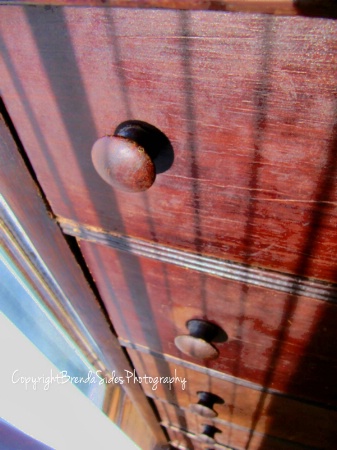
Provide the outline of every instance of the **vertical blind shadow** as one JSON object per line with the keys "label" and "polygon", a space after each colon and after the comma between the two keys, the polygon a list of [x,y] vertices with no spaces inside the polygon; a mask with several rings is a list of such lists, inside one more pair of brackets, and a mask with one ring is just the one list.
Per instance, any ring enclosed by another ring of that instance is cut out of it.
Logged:
{"label": "vertical blind shadow", "polygon": [[[68,24],[63,8],[58,7],[48,9],[26,7],[25,11],[45,72],[54,95],[55,101],[72,146],[72,151],[77,160],[77,164],[87,187],[87,195],[91,196],[91,202],[93,209],[95,205],[95,198],[91,194],[90,186],[91,180],[85,169],[86,161],[90,156],[84,153],[85,148],[89,153],[91,145],[98,137],[86,90],[76,59],[76,52],[71,39],[70,26],[76,27],[76,23]],[[146,311],[149,321],[153,323],[152,335],[151,340],[156,340],[160,346],[160,338],[151,305],[146,286],[146,282],[140,262],[136,256],[125,253],[119,252],[118,257],[134,308],[139,316]],[[108,18],[111,29],[111,33],[114,38],[111,43],[113,47],[115,60],[112,65],[120,82],[120,88],[123,93],[126,113],[131,115],[131,103],[128,93],[126,79],[123,71],[122,60],[122,49],[116,35],[114,19],[110,14]],[[94,260],[100,269],[102,283],[109,285],[111,298],[104,300],[114,302],[120,313],[119,320],[126,325],[128,312],[123,306],[123,300],[110,284],[109,273],[103,268],[104,264],[101,264],[99,252],[93,247]],[[125,234],[125,226],[123,222],[123,218],[113,191],[112,189],[109,198],[109,207],[113,210],[119,225],[120,233]],[[44,155],[52,170],[54,153],[58,148],[50,149],[43,147]],[[130,271],[137,273],[137,285],[133,285],[127,281]],[[165,362],[161,362],[157,372],[166,375],[169,371]],[[57,178],[57,186],[67,199],[66,189],[63,185],[61,179]],[[35,133],[39,133],[38,122],[34,123]],[[94,36],[87,36],[91,43]],[[103,89],[105,85],[102,80],[96,80],[102,83]],[[81,10],[77,9],[78,14],[81,15]]]}
{"label": "vertical blind shadow", "polygon": [[74,211],[72,201],[69,197],[61,181],[61,177],[55,166],[55,161],[56,157],[52,155],[52,151],[49,146],[39,123],[39,119],[32,106],[30,103],[25,87],[16,69],[9,50],[2,36],[0,34],[0,46],[4,62],[11,77],[11,79],[21,101],[24,111],[30,122],[37,141],[42,151],[46,158],[46,161],[49,173],[52,173],[56,182],[59,187],[61,195],[65,204],[70,210]]}
{"label": "vertical blind shadow", "polygon": [[[186,150],[189,160],[189,176],[191,184],[191,189],[193,213],[193,226],[194,238],[193,247],[197,254],[203,254],[204,239],[200,214],[202,206],[201,201],[201,189],[199,183],[200,174],[198,153],[201,151],[198,144],[197,121],[197,117],[195,103],[196,94],[193,82],[193,55],[192,36],[191,31],[192,27],[191,20],[191,12],[187,11],[179,11],[179,18],[180,51],[183,77],[183,95],[185,99],[186,137]],[[199,292],[197,296],[199,300],[198,307],[202,316],[197,318],[213,321],[217,318],[212,317],[208,317],[206,275],[202,273],[198,273],[199,283]],[[207,385],[203,389],[212,392],[212,378],[208,377]],[[195,392],[191,393],[193,401],[197,401]],[[202,365],[209,368],[209,363],[205,360]],[[191,295],[193,295],[193,286],[191,286]]]}
{"label": "vertical blind shadow", "polygon": [[112,48],[114,61],[113,62],[113,67],[116,73],[119,85],[119,89],[125,109],[126,117],[127,120],[131,120],[134,119],[132,108],[132,104],[131,99],[129,94],[128,83],[127,79],[123,65],[123,57],[122,48],[119,39],[117,31],[116,21],[113,10],[107,8],[105,15],[106,30],[109,36],[110,46]]}
{"label": "vertical blind shadow", "polygon": [[[142,275],[142,270],[140,260],[134,255],[120,253],[119,259],[123,269],[124,275],[126,281],[133,301],[133,306],[139,318],[146,312],[148,322],[153,324],[151,331],[151,335],[148,339],[148,347],[152,348],[151,341],[155,342],[161,353],[162,351],[161,342],[159,330],[160,324],[155,321],[155,315],[152,310],[151,301],[148,294],[146,286],[146,274]],[[127,116],[126,119],[130,120],[134,118],[131,99],[129,94],[128,81],[124,70],[123,53],[123,44],[118,34],[118,23],[113,10],[109,10],[105,14],[107,26],[107,32],[110,38],[110,43],[113,50],[114,59],[113,65],[119,84],[119,89],[122,94],[122,98]],[[158,242],[157,236],[151,210],[149,204],[146,193],[138,194],[140,199],[142,199],[145,206],[148,228],[154,242]],[[164,359],[156,359],[155,364],[158,375],[163,377],[170,376],[170,367]],[[165,265],[161,265],[165,290],[169,305],[172,304],[170,285],[165,268]],[[168,399],[177,404],[177,398],[174,385],[166,394]],[[128,312],[118,304],[120,315],[123,318]],[[142,365],[142,369],[146,372],[146,363],[140,354],[139,359]],[[137,274],[137,281],[133,284],[131,274]],[[182,416],[180,419],[182,427],[186,427],[186,422]],[[128,318],[124,318],[125,324]]]}
{"label": "vertical blind shadow", "polygon": [[[269,79],[273,41],[272,27],[273,23],[273,17],[267,16],[262,19],[263,32],[262,30],[260,53],[261,57],[261,63],[259,66],[253,100],[255,109],[255,114],[253,117],[253,152],[250,165],[250,173],[248,183],[248,192],[249,194],[245,216],[246,220],[242,242],[243,256],[243,262],[247,264],[251,264],[251,255],[254,244],[254,239],[256,211],[258,199],[256,193],[260,186],[260,171],[262,164],[264,133],[266,124],[268,105],[268,97],[270,89],[270,81]],[[236,300],[239,302],[238,331],[239,336],[243,335],[244,324],[246,313],[246,303],[249,292],[250,285],[242,283],[241,296]],[[233,376],[239,376],[244,350],[243,345],[238,346],[238,353],[233,368]],[[233,385],[233,390],[229,403],[234,405],[236,400],[237,390],[235,385]],[[256,425],[254,422],[251,433],[253,433]],[[230,443],[231,432],[228,439]],[[249,447],[249,441],[246,446]],[[251,436],[247,439],[250,440]]]}
{"label": "vertical blind shadow", "polygon": [[[202,254],[203,250],[203,244],[202,223],[200,215],[201,205],[201,192],[199,184],[200,171],[198,161],[198,148],[196,122],[195,100],[192,65],[193,65],[193,49],[191,48],[190,15],[190,11],[180,11],[179,15],[180,35],[181,36],[180,43],[181,60],[183,73],[183,94],[185,98],[186,136],[186,148],[189,159],[190,171],[189,175],[191,184],[193,215],[194,249],[198,254]],[[205,318],[207,315],[207,305],[206,278],[204,274],[200,274],[200,288],[201,308]]]}
{"label": "vertical blind shadow", "polygon": [[[334,112],[334,120],[327,150],[327,155],[322,169],[318,178],[316,191],[308,227],[302,229],[307,231],[303,238],[303,246],[297,264],[296,272],[300,275],[305,276],[309,268],[310,258],[315,252],[316,247],[319,243],[319,234],[321,225],[329,213],[329,202],[333,201],[333,194],[337,173],[337,100],[336,98]],[[321,361],[322,365],[312,366],[312,353],[317,353],[317,347],[316,336],[319,336],[329,320],[329,311],[336,306],[327,302],[324,313],[311,330],[311,340],[307,343],[305,353],[300,355],[296,371],[290,378],[287,391],[291,391],[294,387],[303,386],[303,391],[308,393],[316,388],[309,379],[309,384],[306,384],[307,375],[314,372],[321,383],[325,383],[332,396],[331,400],[336,404],[336,389],[333,380],[337,380],[337,364],[332,365],[331,361]],[[279,345],[274,348],[269,364],[272,368],[276,363],[281,353],[283,347],[282,343],[287,339],[290,330],[292,319],[296,309],[299,294],[297,287],[293,286],[294,294],[288,296],[280,324],[278,337]],[[263,395],[254,415],[253,428],[259,418],[264,399]],[[267,388],[271,385],[274,373],[271,369],[266,375],[264,382]],[[325,436],[332,443],[337,441],[337,427],[332,436]],[[276,399],[269,409],[271,416],[278,406]],[[273,422],[270,426],[269,432],[272,433],[274,428],[277,424]],[[337,267],[335,273],[337,278]],[[261,448],[265,448],[262,443]]]}
{"label": "vertical blind shadow", "polygon": [[[95,125],[81,74],[76,62],[76,53],[73,47],[67,21],[62,8],[53,8],[47,11],[41,8],[26,7],[25,13],[29,23],[65,129],[66,130],[83,177],[90,193],[90,181],[83,164],[83,153],[84,143],[93,142],[99,137]],[[192,65],[193,59],[193,48],[191,48],[190,13],[183,10],[179,15],[181,33],[180,48],[184,79],[183,83],[185,98],[185,113],[187,120],[187,147],[190,163],[190,173],[194,214],[194,246],[197,253],[202,254],[203,248],[202,222],[200,217],[201,199],[199,181],[198,147]],[[259,171],[261,160],[269,90],[270,61],[272,46],[272,18],[266,17],[262,47],[262,62],[255,100],[256,110],[254,130],[254,151],[252,159],[249,186],[251,195],[248,201],[244,243],[245,253],[245,262],[249,265],[254,233],[254,220],[256,213],[255,189],[259,187]],[[329,208],[325,202],[330,200],[337,169],[337,104],[335,119],[327,158],[318,180],[314,203],[297,265],[297,273],[305,276],[308,270],[310,256],[314,255],[319,229]],[[18,93],[23,101],[25,112],[29,118],[47,162],[47,166],[54,177],[64,201],[71,211],[74,207],[61,178],[55,169],[55,149],[50,149],[40,126],[38,118],[29,102],[26,92],[4,43],[0,41],[5,60]],[[137,257],[119,253],[119,260],[126,282],[131,271],[137,274],[137,286],[128,284],[134,310],[140,315],[146,310],[153,324],[153,333],[151,339],[160,343],[160,334],[154,316],[146,285],[146,276]],[[296,298],[300,294],[294,285],[294,295],[287,297],[278,334],[263,384],[267,388],[272,384],[275,366],[282,352],[282,344],[287,338],[291,321],[297,306]],[[116,31],[116,22],[112,12],[105,15],[110,24],[114,57],[113,68],[118,78],[126,113],[132,117],[132,111],[127,82],[123,66],[123,48]],[[290,383],[299,383],[310,361],[311,343],[308,343],[307,352],[299,363],[297,373],[293,375]],[[267,395],[262,393],[253,418],[251,435],[245,448],[249,448],[253,432],[260,418]],[[113,190],[108,201],[118,219],[120,231],[125,234],[125,226]],[[202,275],[201,288],[202,308],[205,314],[207,310],[206,276]],[[245,311],[245,301],[249,286],[244,287],[240,301],[241,307],[241,322],[239,326],[242,330]],[[121,306],[121,300],[115,292],[115,302],[118,306],[122,321],[127,324],[127,312]],[[166,375],[170,372],[167,364],[164,360],[159,363],[157,368],[160,375]],[[148,223],[155,240],[156,232],[151,217],[151,212],[148,206]],[[171,293],[167,274],[164,269],[164,277],[169,298]],[[102,268],[102,277],[105,283],[109,283],[109,274]],[[326,319],[323,317],[317,325],[317,333]],[[241,363],[241,353],[237,359],[237,372]],[[273,423],[268,430],[272,433]],[[96,202],[92,196],[92,206]],[[100,257],[97,252],[97,265]],[[325,313],[329,314],[328,306]],[[51,20],[45,20],[48,15]]]}

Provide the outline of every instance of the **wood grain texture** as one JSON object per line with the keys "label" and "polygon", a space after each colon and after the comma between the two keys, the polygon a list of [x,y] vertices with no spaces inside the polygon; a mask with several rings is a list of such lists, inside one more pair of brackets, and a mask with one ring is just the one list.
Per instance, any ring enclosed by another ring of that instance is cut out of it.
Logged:
{"label": "wood grain texture", "polygon": [[332,18],[337,18],[337,8],[333,1],[329,0],[0,0],[0,5],[34,5],[41,6],[45,5],[64,6],[85,6],[108,7],[139,8],[154,8],[167,9],[190,10],[227,11],[234,12],[257,13],[283,15],[303,15]]}
{"label": "wood grain texture", "polygon": [[[191,450],[189,449],[198,450],[205,450],[205,445],[197,441],[196,436],[192,433],[183,433],[179,428],[168,427],[166,430],[169,436],[170,442],[174,449],[185,450]],[[219,450],[219,447],[215,447],[215,450]],[[220,449],[221,450],[221,446]]]}
{"label": "wood grain texture", "polygon": [[247,450],[247,442],[249,442],[249,450],[303,450],[308,447],[297,444],[287,440],[277,439],[257,432],[253,432],[251,437],[249,429],[236,425],[232,422],[227,423],[223,421],[206,419],[191,413],[188,409],[182,409],[168,403],[155,400],[155,405],[161,417],[163,425],[167,427],[174,426],[186,431],[188,431],[198,436],[203,430],[205,424],[213,425],[222,432],[214,434],[217,443],[229,446],[237,450]]}
{"label": "wood grain texture", "polygon": [[[337,45],[335,38],[337,23],[332,20],[224,13],[92,8],[39,8],[2,6],[0,47],[2,56],[0,84],[2,94],[42,186],[56,215],[86,224],[204,254],[325,280],[335,281],[337,248],[336,217],[336,82]],[[111,133],[120,122],[129,119],[142,120],[156,126],[169,137],[175,152],[175,162],[167,172],[160,174],[148,193],[134,195],[118,193],[105,184],[94,171],[90,158],[90,148],[97,138]],[[13,38],[18,28],[23,39]]]}
{"label": "wood grain texture", "polygon": [[[178,377],[186,379],[185,390],[181,383],[176,381],[172,384],[158,383],[155,390],[152,383],[142,383],[145,392],[151,397],[174,404],[186,409],[198,399],[196,392],[205,389],[223,397],[226,404],[216,406],[218,416],[216,426],[222,421],[246,428],[256,432],[316,448],[333,450],[335,448],[337,412],[328,410],[303,403],[281,396],[268,394],[218,379],[214,376],[210,377],[205,374],[196,373],[189,369],[130,349],[128,350],[139,377],[147,375],[153,377],[167,376]],[[177,417],[179,427],[187,430],[186,417],[184,415]],[[259,408],[260,396],[264,396],[263,408]],[[250,448],[251,439],[247,439],[246,448]],[[260,445],[264,445],[263,440]]]}
{"label": "wood grain texture", "polygon": [[[174,449],[185,450],[205,450],[205,443],[200,442],[197,438],[197,436],[190,432],[185,432],[180,429],[176,427],[171,426],[166,428],[166,432],[169,434],[170,442]],[[225,447],[219,444],[214,444],[216,445],[212,445],[212,449],[217,450],[222,450],[229,449],[229,447]]]}
{"label": "wood grain texture", "polygon": [[[132,369],[130,364],[119,344],[98,302],[90,288],[67,243],[60,229],[48,210],[20,155],[17,147],[1,115],[0,118],[0,192],[10,207],[31,242],[51,273],[55,281],[61,288],[65,296],[71,303],[79,319],[86,328],[100,350],[97,355],[107,371],[106,376],[114,370]],[[158,443],[165,443],[165,437],[139,385],[126,385],[124,388],[140,414],[146,419],[149,431]],[[71,330],[67,330],[71,336]],[[91,361],[94,365],[96,361]]]}
{"label": "wood grain texture", "polygon": [[[190,432],[186,432],[180,428],[173,426],[166,426],[166,431],[169,435],[170,441],[174,449],[185,450],[204,450],[211,447],[205,447],[205,444],[199,441],[196,435]],[[306,446],[289,442],[283,443],[281,440],[269,437],[266,437],[259,448],[259,450],[271,450],[269,449],[278,450],[286,449],[293,450],[316,450],[313,446]],[[212,450],[232,450],[235,448],[217,443],[211,446]],[[251,441],[250,448],[254,449],[258,442],[258,433],[254,433],[253,437]],[[229,430],[233,435],[233,427]]]}
{"label": "wood grain texture", "polygon": [[220,326],[228,335],[228,342],[213,342],[220,353],[219,358],[206,363],[208,367],[282,391],[332,405],[337,406],[337,390],[335,381],[337,373],[336,342],[335,324],[337,320],[337,305],[275,291],[229,280],[223,280],[187,269],[113,250],[107,247],[86,242],[80,242],[81,249],[97,285],[118,335],[126,340],[148,347],[155,351],[168,354],[200,364],[198,361],[180,353],[174,344],[174,337],[187,334],[186,321],[193,319],[207,320]]}
{"label": "wood grain texture", "polygon": [[300,10],[296,8],[292,0],[215,0],[1,0],[0,4],[4,5],[8,4],[15,5],[48,5],[71,6],[95,6],[133,8],[160,8],[165,9],[196,10],[209,10],[232,11],[257,12],[263,13],[291,15],[299,14]]}
{"label": "wood grain texture", "polygon": [[[110,405],[109,409],[106,413],[107,415],[124,433],[128,435],[131,440],[135,442],[139,449],[144,450],[155,450],[157,442],[150,433],[144,432],[147,428],[146,420],[144,422],[144,417],[140,415],[134,404],[126,394],[120,385],[113,385],[112,394],[110,401]],[[164,450],[163,446],[162,450]]]}
{"label": "wood grain texture", "polygon": [[129,236],[125,236],[77,223],[58,216],[57,220],[64,233],[86,241],[103,245],[135,255],[144,257],[190,269],[203,273],[221,278],[237,281],[295,295],[301,295],[312,298],[332,302],[337,302],[337,285],[312,279],[271,271],[217,258],[171,248],[160,243],[143,240]]}
{"label": "wood grain texture", "polygon": [[70,6],[95,6],[133,8],[154,8],[169,9],[192,10],[204,10],[237,11],[288,15],[301,14],[300,8],[296,8],[296,6],[292,0],[199,0],[0,0],[0,5],[4,5],[8,4],[15,5],[47,5]]}

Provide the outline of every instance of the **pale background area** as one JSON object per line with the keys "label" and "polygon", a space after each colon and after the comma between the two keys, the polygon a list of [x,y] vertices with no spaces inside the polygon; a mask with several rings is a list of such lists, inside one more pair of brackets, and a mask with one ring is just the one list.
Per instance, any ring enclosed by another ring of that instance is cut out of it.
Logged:
{"label": "pale background area", "polygon": [[60,384],[54,383],[45,391],[43,383],[38,384],[35,391],[32,384],[16,383],[12,383],[12,375],[14,371],[23,376],[49,376],[51,369],[55,375],[58,371],[2,313],[0,319],[0,356],[2,363],[0,382],[0,413],[1,417],[27,434],[58,450],[72,450],[76,448],[87,449],[116,449],[135,450],[139,448],[85,396],[72,383]]}

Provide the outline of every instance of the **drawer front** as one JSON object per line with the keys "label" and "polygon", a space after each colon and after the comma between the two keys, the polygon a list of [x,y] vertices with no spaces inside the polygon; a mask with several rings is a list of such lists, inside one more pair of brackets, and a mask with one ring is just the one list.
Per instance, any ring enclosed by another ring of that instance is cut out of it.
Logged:
{"label": "drawer front", "polygon": [[[174,449],[185,450],[204,450],[207,448],[204,443],[198,441],[197,437],[191,433],[187,433],[181,430],[174,428],[169,427],[165,428],[170,440],[170,442]],[[215,450],[221,450],[230,449],[230,447],[226,447],[216,444],[218,445],[212,446]]]}
{"label": "drawer front", "polygon": [[[39,180],[56,215],[107,230],[157,241],[172,246],[287,272],[297,273],[327,280],[335,280],[337,250],[335,129],[336,41],[337,23],[329,20],[210,12],[193,12],[90,8],[52,8],[2,6],[1,38],[0,45],[3,62],[0,67],[1,93]],[[113,133],[118,124],[132,118],[155,125],[166,134],[174,149],[174,162],[170,169],[158,175],[155,183],[146,193],[126,194],[109,187],[96,173],[91,162],[91,147],[97,138]],[[14,39],[17,28],[22,36],[21,40]]]}
{"label": "drawer front", "polygon": [[[171,444],[175,448],[182,450],[204,450],[208,449],[221,450],[240,450],[240,447],[224,446],[220,444],[216,444],[211,446],[205,444],[198,441],[196,437],[191,433],[187,433],[181,430],[174,428],[167,427],[166,430],[169,436]],[[271,439],[266,438],[259,447],[255,447],[255,440],[254,435],[252,440],[249,443],[249,449],[257,448],[259,450],[280,450],[284,449],[293,450],[313,450],[312,447],[297,446],[296,444],[288,443],[288,447],[279,446],[279,442],[274,439],[270,438]],[[244,450],[248,447],[243,447]]]}
{"label": "drawer front", "polygon": [[201,417],[191,413],[186,409],[182,409],[168,403],[155,400],[155,405],[160,415],[164,426],[173,426],[192,433],[198,438],[202,438],[202,434],[205,429],[205,425],[215,426],[219,432],[216,432],[214,438],[217,444],[228,446],[237,450],[245,450],[248,448],[252,450],[298,450],[303,449],[303,446],[292,442],[275,438],[252,431],[243,427],[237,426],[232,423],[227,423],[217,420],[212,420]]}
{"label": "drawer front", "polygon": [[[80,246],[119,337],[127,341],[147,347],[160,353],[165,353],[279,390],[324,402],[337,405],[337,386],[335,382],[337,374],[336,348],[337,340],[334,325],[337,321],[337,305],[300,296],[292,296],[285,293],[202,274],[146,258],[125,253],[81,240]],[[176,336],[189,334],[185,323],[191,319],[204,319],[220,326],[228,335],[227,342],[213,344],[221,352],[218,358],[207,362],[189,357],[178,350],[174,343]]]}
{"label": "drawer front", "polygon": [[[191,405],[198,403],[199,399],[197,392],[204,391],[220,396],[224,400],[224,404],[216,404],[213,409],[217,412],[217,420],[220,425],[229,424],[253,430],[258,433],[319,449],[334,449],[337,436],[336,426],[337,412],[297,401],[281,395],[263,392],[243,384],[238,379],[236,383],[217,377],[213,372],[212,377],[206,373],[200,372],[161,358],[156,358],[147,354],[127,349],[135,367],[138,378],[141,377],[141,383],[145,392],[149,396],[191,411]],[[177,419],[181,428],[187,428],[185,416]],[[130,382],[136,381],[133,376]],[[166,378],[171,377],[171,383]]]}

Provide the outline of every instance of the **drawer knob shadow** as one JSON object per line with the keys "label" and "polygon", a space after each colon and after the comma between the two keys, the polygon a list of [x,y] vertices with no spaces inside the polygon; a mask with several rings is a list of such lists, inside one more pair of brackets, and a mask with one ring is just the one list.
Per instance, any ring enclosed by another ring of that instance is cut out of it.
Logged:
{"label": "drawer knob shadow", "polygon": [[212,323],[202,320],[193,319],[188,321],[186,325],[189,331],[189,335],[181,335],[176,337],[174,341],[176,347],[183,353],[194,358],[201,360],[206,360],[218,358],[219,353],[218,349],[211,343],[212,341],[223,342],[228,339],[227,334],[218,326]]}
{"label": "drawer knob shadow", "polygon": [[214,426],[206,424],[202,432],[199,436],[199,439],[203,442],[209,444],[215,444],[216,442],[215,438],[214,440],[214,435],[217,433],[221,433],[222,431]]}
{"label": "drawer knob shadow", "polygon": [[199,403],[191,404],[189,408],[192,412],[206,418],[214,418],[218,416],[217,412],[213,408],[214,404],[224,404],[224,400],[220,397],[212,393],[203,391],[198,391],[197,393],[199,397]]}
{"label": "drawer knob shadow", "polygon": [[113,135],[109,135],[98,139],[93,145],[91,155],[93,165],[96,171],[104,181],[116,189],[127,192],[135,193],[145,191],[153,185],[157,174],[165,171],[173,164],[173,149],[168,139],[160,130],[153,126],[144,122],[134,120],[121,123],[116,129]]}

